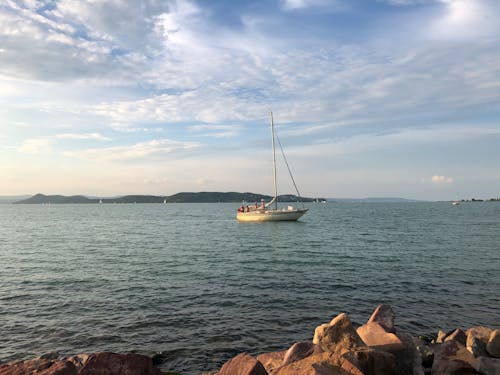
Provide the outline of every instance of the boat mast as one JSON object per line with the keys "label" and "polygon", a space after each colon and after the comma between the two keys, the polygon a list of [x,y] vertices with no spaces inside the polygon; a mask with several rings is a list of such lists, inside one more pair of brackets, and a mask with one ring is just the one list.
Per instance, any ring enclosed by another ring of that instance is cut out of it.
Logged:
{"label": "boat mast", "polygon": [[273,161],[273,169],[274,175],[273,173],[274,179],[274,191],[275,209],[277,210],[278,206],[277,205],[277,182],[276,167],[275,146],[275,138],[274,129],[273,116],[271,111],[270,114],[270,119],[272,135],[272,141]]}

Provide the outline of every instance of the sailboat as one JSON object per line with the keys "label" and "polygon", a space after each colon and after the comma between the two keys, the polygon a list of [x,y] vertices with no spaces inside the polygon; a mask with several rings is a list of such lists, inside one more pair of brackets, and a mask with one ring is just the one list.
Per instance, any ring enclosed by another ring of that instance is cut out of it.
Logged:
{"label": "sailboat", "polygon": [[[237,215],[237,221],[252,222],[283,221],[296,221],[309,210],[306,208],[296,208],[290,205],[285,208],[278,208],[278,203],[276,163],[275,140],[275,135],[273,117],[272,111],[270,114],[270,120],[272,140],[273,167],[274,185],[274,197],[266,204],[263,199],[260,205],[247,205],[243,204],[238,210]],[[300,195],[289,167],[280,142],[278,137],[277,138],[280,148],[298,197],[300,200]]]}

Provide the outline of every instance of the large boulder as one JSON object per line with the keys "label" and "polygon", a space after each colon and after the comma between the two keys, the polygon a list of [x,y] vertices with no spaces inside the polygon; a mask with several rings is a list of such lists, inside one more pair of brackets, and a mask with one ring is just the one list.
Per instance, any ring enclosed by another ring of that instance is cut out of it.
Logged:
{"label": "large boulder", "polygon": [[486,348],[487,352],[492,356],[498,358],[500,358],[500,329],[495,329],[497,330],[492,331],[489,338]]}
{"label": "large boulder", "polygon": [[267,372],[261,362],[246,353],[242,353],[226,362],[219,371],[218,375],[268,375]]}
{"label": "large boulder", "polygon": [[282,361],[282,365],[286,365],[293,362],[301,360],[309,356],[314,354],[318,354],[322,352],[321,348],[317,345],[309,341],[304,341],[300,342],[295,342],[286,352]]}
{"label": "large boulder", "polygon": [[370,347],[383,350],[386,349],[403,349],[404,345],[402,341],[393,333],[388,332],[382,325],[376,322],[371,322],[359,327],[356,331],[359,336],[366,345]]}
{"label": "large boulder", "polygon": [[435,354],[432,369],[432,375],[462,375],[477,374],[472,365],[474,361],[473,355],[462,345],[456,341],[451,340],[443,343],[435,348]]}
{"label": "large boulder", "polygon": [[23,361],[11,362],[3,364],[0,364],[0,375],[26,375],[30,374],[45,375],[77,375],[78,373],[77,368],[71,362],[63,360],[42,358],[38,358],[36,359]]}
{"label": "large boulder", "polygon": [[368,323],[377,323],[381,325],[388,332],[395,333],[395,325],[394,327],[395,315],[391,305],[381,304],[375,309],[368,321]]}
{"label": "large boulder", "polygon": [[322,352],[324,353],[314,354],[309,356],[301,360],[293,362],[279,368],[274,375],[366,375],[348,359],[345,358],[336,353],[330,352]]}
{"label": "large boulder", "polygon": [[496,358],[484,357],[479,357],[474,361],[473,366],[479,373],[486,375],[500,375],[500,359]]}
{"label": "large boulder", "polygon": [[343,355],[344,358],[349,360],[349,363],[353,365],[365,375],[398,375],[400,374],[395,356],[389,352],[378,350],[364,348],[366,349],[358,349],[348,352]]}
{"label": "large boulder", "polygon": [[455,330],[445,337],[444,341],[456,341],[462,345],[465,346],[467,337],[465,333],[460,329],[455,329]]}
{"label": "large boulder", "polygon": [[318,345],[322,350],[341,354],[352,349],[366,347],[366,346],[357,333],[352,324],[347,314],[343,313],[336,317],[329,323],[318,326],[315,330],[313,339],[313,343]]}
{"label": "large boulder", "polygon": [[485,356],[489,356],[486,350],[486,346],[492,331],[489,327],[477,326],[469,329],[466,332],[467,337],[466,342],[466,348],[476,357]]}
{"label": "large boulder", "polygon": [[268,374],[273,374],[275,370],[283,364],[283,360],[287,351],[279,351],[277,352],[271,352],[260,354],[256,358],[264,367]]}
{"label": "large boulder", "polygon": [[84,354],[72,357],[70,362],[74,363],[78,370],[78,375],[159,375],[161,374],[160,370],[155,367],[151,358],[147,356],[138,354],[120,354],[109,352],[99,352],[101,353],[89,354]]}

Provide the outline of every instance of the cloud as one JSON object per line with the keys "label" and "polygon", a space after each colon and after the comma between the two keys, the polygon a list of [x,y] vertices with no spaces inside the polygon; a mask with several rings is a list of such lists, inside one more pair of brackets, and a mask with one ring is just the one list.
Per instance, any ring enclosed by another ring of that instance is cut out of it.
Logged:
{"label": "cloud", "polygon": [[18,151],[22,153],[36,155],[52,152],[52,147],[53,141],[49,139],[45,138],[31,138],[33,139],[28,139],[24,141],[18,149]]}
{"label": "cloud", "polygon": [[60,139],[65,139],[84,140],[108,141],[111,139],[109,138],[104,136],[99,133],[65,133],[63,134],[58,134],[54,136],[53,137],[53,138]]}
{"label": "cloud", "polygon": [[425,184],[430,183],[436,185],[448,185],[453,184],[454,181],[452,177],[448,177],[443,175],[433,175],[432,177],[428,178],[421,178],[420,182],[421,184]]}
{"label": "cloud", "polygon": [[199,135],[207,137],[222,138],[230,138],[235,137],[239,135],[241,130],[241,125],[215,125],[205,124],[203,125],[194,125],[189,127],[190,131]]}
{"label": "cloud", "polygon": [[495,0],[439,0],[445,7],[444,13],[432,23],[427,35],[430,39],[470,39],[495,35],[500,31],[500,26],[498,22],[498,13],[500,10],[500,3]]}
{"label": "cloud", "polygon": [[332,3],[331,1],[325,0],[282,0],[282,5],[285,10],[294,10],[301,9],[318,6],[325,6]]}
{"label": "cloud", "polygon": [[160,160],[167,155],[174,155],[179,158],[184,152],[198,148],[202,145],[195,142],[184,142],[166,139],[159,139],[146,142],[142,142],[131,145],[110,147],[106,148],[95,148],[62,153],[63,155],[95,162],[112,162],[150,160]]}
{"label": "cloud", "polygon": [[51,81],[62,81],[94,77],[131,78],[138,71],[144,70],[149,58],[162,49],[164,36],[158,25],[158,17],[170,11],[173,2],[149,0],[127,2],[118,0],[97,0],[89,2],[78,2],[67,0],[45,2],[19,1],[7,0],[0,8],[0,36],[2,40],[2,51],[0,55],[0,73],[15,77],[37,79]]}

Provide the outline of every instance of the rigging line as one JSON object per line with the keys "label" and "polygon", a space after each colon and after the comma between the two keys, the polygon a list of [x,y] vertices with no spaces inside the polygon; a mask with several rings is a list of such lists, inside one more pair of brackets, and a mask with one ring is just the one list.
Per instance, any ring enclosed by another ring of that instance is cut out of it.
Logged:
{"label": "rigging line", "polygon": [[281,152],[286,165],[293,184],[296,191],[299,199],[303,206],[303,202],[299,191],[296,184],[290,168],[286,157],[281,143],[278,135],[276,131],[276,138],[280,147]]}

